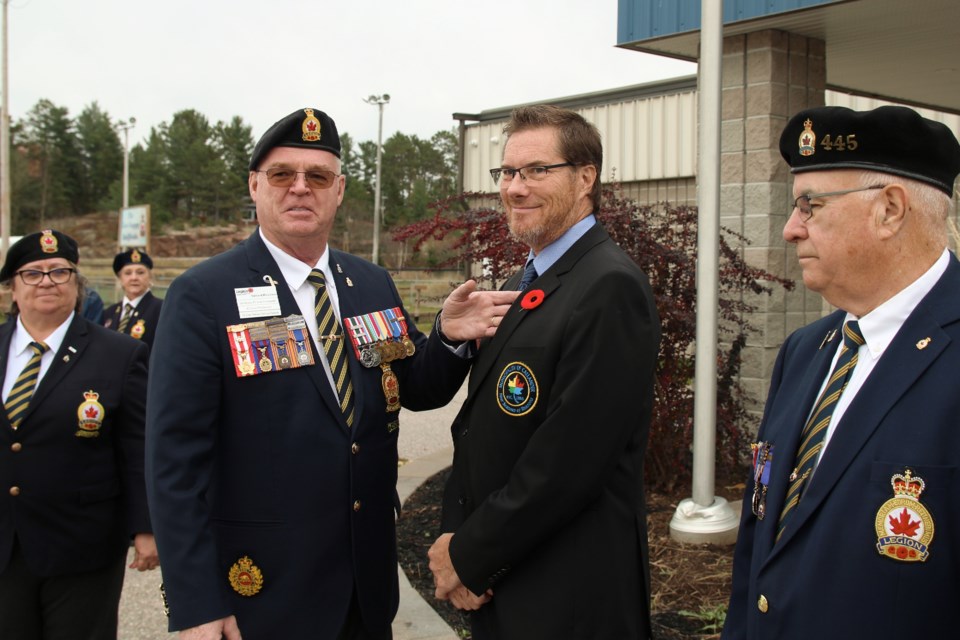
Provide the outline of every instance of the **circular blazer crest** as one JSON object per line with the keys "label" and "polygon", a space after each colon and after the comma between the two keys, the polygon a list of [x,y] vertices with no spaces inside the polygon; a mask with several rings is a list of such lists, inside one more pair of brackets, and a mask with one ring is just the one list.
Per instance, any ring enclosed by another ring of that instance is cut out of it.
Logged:
{"label": "circular blazer crest", "polygon": [[500,375],[497,386],[497,402],[502,411],[512,416],[521,416],[527,414],[536,406],[539,390],[536,378],[528,366],[520,362],[514,362],[507,365]]}
{"label": "circular blazer crest", "polygon": [[228,577],[230,584],[234,591],[243,596],[248,597],[256,595],[262,588],[263,584],[263,577],[260,570],[248,556],[243,556],[231,566]]}

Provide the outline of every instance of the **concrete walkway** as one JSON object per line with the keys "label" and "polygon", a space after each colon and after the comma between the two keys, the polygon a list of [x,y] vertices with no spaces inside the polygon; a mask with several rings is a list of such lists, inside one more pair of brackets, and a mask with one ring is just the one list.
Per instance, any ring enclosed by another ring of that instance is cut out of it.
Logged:
{"label": "concrete walkway", "polygon": [[[400,416],[401,429],[398,448],[400,457],[410,461],[399,468],[398,491],[402,503],[426,480],[450,464],[452,459],[449,428],[466,395],[464,387],[447,407],[427,412],[412,412],[402,409]],[[163,612],[159,589],[161,578],[159,571],[141,573],[128,570],[121,599],[118,640],[170,640],[178,635],[166,632],[167,621]],[[398,567],[400,587],[400,607],[393,625],[394,640],[459,640],[456,634],[410,584],[402,570]]]}

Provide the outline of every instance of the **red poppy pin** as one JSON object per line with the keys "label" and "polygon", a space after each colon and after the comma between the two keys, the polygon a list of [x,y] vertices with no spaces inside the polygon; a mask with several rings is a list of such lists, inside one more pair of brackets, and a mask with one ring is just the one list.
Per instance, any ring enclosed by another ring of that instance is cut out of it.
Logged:
{"label": "red poppy pin", "polygon": [[526,293],[521,300],[521,306],[523,309],[530,310],[534,309],[540,305],[545,299],[545,294],[543,290],[539,289],[533,289]]}

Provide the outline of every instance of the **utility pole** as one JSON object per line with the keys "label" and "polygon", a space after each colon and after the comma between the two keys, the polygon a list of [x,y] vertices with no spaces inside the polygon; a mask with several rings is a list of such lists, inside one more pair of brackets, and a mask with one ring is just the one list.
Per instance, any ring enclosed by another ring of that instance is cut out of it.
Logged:
{"label": "utility pole", "polygon": [[373,104],[378,105],[379,111],[378,138],[377,145],[375,197],[373,229],[372,263],[377,264],[379,259],[379,244],[380,228],[381,206],[381,177],[383,110],[385,104],[389,103],[391,97],[387,94],[380,95],[372,95],[363,100],[369,104]]}
{"label": "utility pole", "polygon": [[116,126],[117,129],[123,131],[124,137],[123,177],[122,178],[122,208],[125,209],[129,207],[129,130],[135,126],[136,122],[136,117],[130,117],[127,121],[119,120]]}
{"label": "utility pole", "polygon": [[8,79],[8,30],[7,25],[9,0],[2,0],[2,68],[0,86],[2,93],[0,100],[0,237],[0,252],[5,260],[9,247],[11,218],[10,213],[11,206],[10,195],[10,157]]}

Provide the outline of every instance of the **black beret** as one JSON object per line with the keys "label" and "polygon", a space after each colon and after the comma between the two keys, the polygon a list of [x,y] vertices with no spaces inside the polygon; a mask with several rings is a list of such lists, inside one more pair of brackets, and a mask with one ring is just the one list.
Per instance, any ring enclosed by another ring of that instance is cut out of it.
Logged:
{"label": "black beret", "polygon": [[145,252],[137,249],[130,249],[116,255],[113,262],[113,269],[115,274],[119,274],[119,271],[125,266],[129,264],[141,264],[149,269],[153,269],[153,262],[149,255]]}
{"label": "black beret", "polygon": [[780,137],[780,152],[793,173],[840,169],[858,169],[873,170],[914,179],[934,186],[952,197],[955,179],[960,171],[960,144],[951,130],[944,124],[924,118],[914,110],[898,106],[884,106],[868,111],[856,111],[843,107],[818,107],[802,111],[791,118]]}
{"label": "black beret", "polygon": [[328,115],[319,109],[305,108],[293,113],[273,124],[263,135],[257,143],[252,154],[249,167],[250,172],[258,170],[260,163],[270,150],[276,147],[296,147],[325,150],[340,158],[341,146],[336,125]]}
{"label": "black beret", "polygon": [[17,270],[24,265],[31,262],[59,257],[65,259],[74,264],[79,263],[79,250],[75,240],[62,232],[47,229],[23,237],[10,247],[0,274],[0,282],[5,282],[13,278]]}

